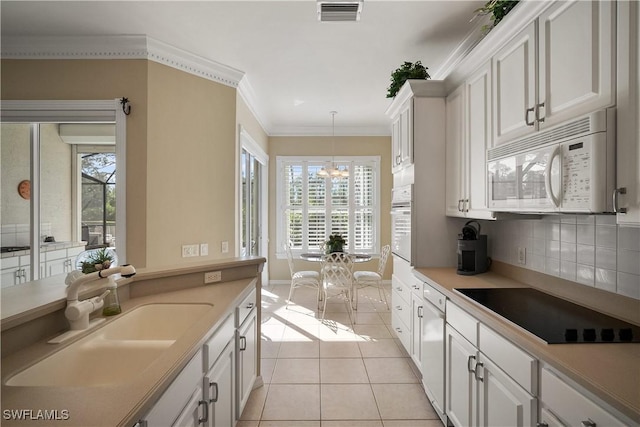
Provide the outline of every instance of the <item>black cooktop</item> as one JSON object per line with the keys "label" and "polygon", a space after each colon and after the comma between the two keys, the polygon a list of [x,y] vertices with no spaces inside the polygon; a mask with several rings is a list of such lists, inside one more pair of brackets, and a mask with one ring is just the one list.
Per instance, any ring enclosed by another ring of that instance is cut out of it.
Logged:
{"label": "black cooktop", "polygon": [[550,344],[569,343],[623,343],[640,342],[640,327],[593,310],[531,288],[487,288],[485,289],[454,289],[457,291],[528,331]]}
{"label": "black cooktop", "polygon": [[0,253],[17,252],[15,251],[29,250],[31,246],[3,246],[1,247],[0,248]]}

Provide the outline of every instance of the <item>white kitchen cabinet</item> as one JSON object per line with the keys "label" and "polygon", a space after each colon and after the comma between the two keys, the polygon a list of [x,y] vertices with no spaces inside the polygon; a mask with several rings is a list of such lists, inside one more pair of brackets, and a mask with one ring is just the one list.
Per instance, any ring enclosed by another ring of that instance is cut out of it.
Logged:
{"label": "white kitchen cabinet", "polygon": [[445,344],[446,352],[446,413],[452,423],[457,427],[468,426],[513,426],[535,426],[538,415],[536,394],[537,390],[537,361],[490,329],[479,323],[476,319],[454,304],[447,301],[447,319]]}
{"label": "white kitchen cabinet", "polygon": [[630,419],[618,418],[604,408],[604,404],[595,402],[589,398],[587,393],[576,385],[571,384],[553,371],[545,367],[541,369],[540,378],[541,383],[540,398],[540,405],[546,416],[541,419],[540,426],[552,426],[556,425],[571,426],[615,426],[631,425],[635,423]]}
{"label": "white kitchen cabinet", "polygon": [[451,422],[457,427],[475,425],[474,412],[476,411],[477,391],[476,381],[473,368],[477,359],[478,352],[475,346],[470,343],[450,325],[446,325],[445,349],[446,353],[445,365],[446,373],[446,395],[445,399],[446,413]]}
{"label": "white kitchen cabinet", "polygon": [[487,199],[486,188],[487,182],[486,153],[491,140],[491,65],[489,61],[462,85],[447,97],[446,122],[446,215],[450,216],[481,219],[493,219],[493,215],[487,208]]}
{"label": "white kitchen cabinet", "polygon": [[616,49],[615,3],[608,1],[562,1],[553,4],[493,56],[494,134],[496,145],[507,143],[517,138],[573,118],[613,105],[615,101],[615,53]]}
{"label": "white kitchen cabinet", "polygon": [[235,417],[235,381],[234,377],[235,357],[235,347],[233,341],[230,341],[205,377],[203,382],[204,394],[204,400],[207,402],[208,408],[209,421],[208,426],[213,427],[228,427],[234,425]]}
{"label": "white kitchen cabinet", "polygon": [[461,86],[446,97],[446,129],[445,133],[446,143],[445,159],[446,167],[446,176],[445,180],[446,196],[446,216],[465,216],[466,193],[465,189],[466,161],[464,154],[465,150],[465,137],[464,128],[465,118],[464,114],[465,110],[465,96],[464,87]]}
{"label": "white kitchen cabinet", "polygon": [[422,346],[421,342],[422,336],[422,322],[424,306],[424,303],[422,295],[422,283],[414,279],[411,295],[411,323],[410,327],[411,331],[411,338],[410,355],[417,368],[422,372]]}
{"label": "white kitchen cabinet", "polygon": [[617,182],[617,224],[640,226],[640,119],[640,53],[640,5],[634,1],[624,1],[617,4],[618,51],[617,74]]}
{"label": "white kitchen cabinet", "polygon": [[410,284],[413,283],[413,277],[409,263],[403,259],[394,255],[393,260],[392,291],[391,311],[392,315],[392,326],[397,336],[409,355],[411,354],[413,341],[411,328],[412,320],[412,316],[411,297],[412,293]]}
{"label": "white kitchen cabinet", "polygon": [[41,257],[45,260],[41,265],[41,277],[48,277],[53,275],[69,273],[75,268],[75,260],[80,253],[84,251],[84,246],[78,247],[59,249],[42,252]]}
{"label": "white kitchen cabinet", "polygon": [[0,271],[0,281],[1,287],[5,287],[17,285],[31,280],[30,267],[30,259],[29,255],[22,255],[20,256],[11,256],[2,258],[2,268]]}
{"label": "white kitchen cabinet", "polygon": [[202,399],[202,388],[199,387],[194,390],[185,407],[171,425],[173,427],[198,427],[207,422],[209,416],[207,406],[207,402]]}
{"label": "white kitchen cabinet", "polygon": [[397,172],[405,168],[409,165],[413,163],[413,100],[409,99],[404,102],[396,116],[393,120],[392,129],[392,172]]}
{"label": "white kitchen cabinet", "polygon": [[480,351],[475,370],[479,388],[478,397],[479,419],[476,425],[489,427],[496,426],[535,426],[537,418],[537,399],[531,395],[506,374]]}
{"label": "white kitchen cabinet", "polygon": [[236,309],[236,324],[239,325],[236,331],[236,419],[239,419],[245,406],[257,377],[257,342],[258,338],[257,333],[257,321],[256,294],[254,290]]}

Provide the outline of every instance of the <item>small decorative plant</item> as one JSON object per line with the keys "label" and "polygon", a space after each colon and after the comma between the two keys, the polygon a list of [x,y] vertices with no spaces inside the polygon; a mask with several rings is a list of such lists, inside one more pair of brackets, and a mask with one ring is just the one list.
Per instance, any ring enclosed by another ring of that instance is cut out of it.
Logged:
{"label": "small decorative plant", "polygon": [[329,254],[335,252],[343,252],[343,247],[346,243],[345,239],[343,238],[341,234],[337,233],[329,236],[329,240],[326,243],[326,253]]}
{"label": "small decorative plant", "polygon": [[391,75],[391,84],[388,89],[387,98],[393,98],[397,93],[408,78],[409,79],[429,79],[430,76],[427,71],[428,68],[422,65],[420,60],[413,63],[405,61],[402,66],[394,71]]}
{"label": "small decorative plant", "polygon": [[111,253],[106,248],[102,248],[92,253],[86,261],[82,262],[82,273],[86,274],[91,273],[105,269],[109,268],[113,261],[113,257]]}
{"label": "small decorative plant", "polygon": [[519,0],[489,0],[483,7],[474,11],[476,14],[473,19],[474,19],[480,16],[491,15],[491,24],[482,26],[483,34],[487,34],[492,29],[518,4]]}

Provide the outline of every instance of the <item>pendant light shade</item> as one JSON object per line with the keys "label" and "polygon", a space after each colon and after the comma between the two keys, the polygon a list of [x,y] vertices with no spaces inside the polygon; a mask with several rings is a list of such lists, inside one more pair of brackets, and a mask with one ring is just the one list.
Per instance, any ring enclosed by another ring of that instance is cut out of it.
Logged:
{"label": "pendant light shade", "polygon": [[327,168],[323,167],[317,173],[317,175],[323,177],[340,178],[344,178],[349,177],[349,172],[346,166],[343,168],[337,167],[335,161],[335,115],[338,113],[335,111],[331,111],[330,113],[332,117],[332,158],[331,167]]}

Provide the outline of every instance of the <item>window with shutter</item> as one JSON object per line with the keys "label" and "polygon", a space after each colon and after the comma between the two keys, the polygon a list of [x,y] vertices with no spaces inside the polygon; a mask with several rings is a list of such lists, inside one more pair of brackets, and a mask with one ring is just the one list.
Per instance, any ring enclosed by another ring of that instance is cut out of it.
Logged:
{"label": "window with shutter", "polygon": [[[277,198],[279,202],[277,226],[278,248],[285,242],[291,242],[294,253],[319,251],[330,234],[340,233],[346,240],[345,251],[375,254],[379,249],[379,157],[343,157],[333,162],[323,157],[303,157],[277,156],[278,179]],[[332,163],[341,168],[349,169],[349,177],[336,178],[319,176],[318,172],[323,168],[331,167]]]}

